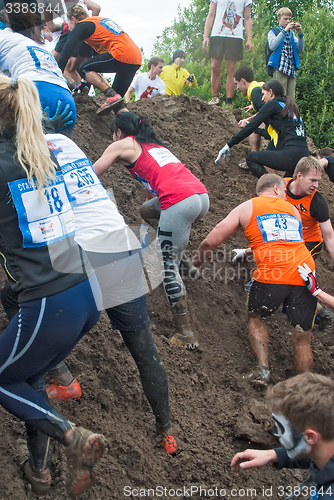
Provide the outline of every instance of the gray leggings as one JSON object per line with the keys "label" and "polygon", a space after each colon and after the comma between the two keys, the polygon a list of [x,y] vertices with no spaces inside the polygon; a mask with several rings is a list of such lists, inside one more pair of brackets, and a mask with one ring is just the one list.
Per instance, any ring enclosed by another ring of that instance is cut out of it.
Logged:
{"label": "gray leggings", "polygon": [[173,205],[166,209],[161,210],[158,198],[154,198],[144,203],[141,209],[141,215],[147,222],[158,221],[157,233],[157,237],[159,241],[162,255],[163,271],[163,285],[167,299],[171,307],[176,304],[181,297],[185,297],[186,290],[179,272],[179,268],[182,256],[182,252],[186,249],[189,240],[191,225],[194,221],[203,218],[209,209],[209,197],[207,193],[193,195]]}

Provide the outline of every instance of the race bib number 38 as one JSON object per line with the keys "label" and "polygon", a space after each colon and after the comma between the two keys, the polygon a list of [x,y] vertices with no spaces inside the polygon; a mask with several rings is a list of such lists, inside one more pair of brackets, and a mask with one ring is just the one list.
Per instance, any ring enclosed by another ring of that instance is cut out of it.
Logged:
{"label": "race bib number 38", "polygon": [[47,187],[43,190],[44,199],[38,196],[38,193],[28,181],[23,180],[19,180],[9,183],[9,186],[16,209],[18,215],[19,225],[23,238],[23,247],[43,246],[64,238],[74,233],[75,229],[75,223],[74,216],[65,187],[62,174],[58,172],[54,184]]}
{"label": "race bib number 38", "polygon": [[263,237],[263,242],[278,241],[302,241],[302,224],[297,218],[289,214],[275,214],[268,214],[260,215],[256,217],[258,225]]}

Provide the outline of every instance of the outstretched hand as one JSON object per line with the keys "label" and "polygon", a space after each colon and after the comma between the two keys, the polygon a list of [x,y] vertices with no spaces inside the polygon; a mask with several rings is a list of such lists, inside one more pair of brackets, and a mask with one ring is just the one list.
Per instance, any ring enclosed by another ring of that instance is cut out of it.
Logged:
{"label": "outstretched hand", "polygon": [[55,132],[60,131],[68,127],[74,123],[74,120],[72,119],[73,111],[69,111],[70,107],[70,104],[67,104],[61,113],[62,101],[58,100],[56,110],[54,115],[50,118],[50,111],[49,106],[45,106],[43,114],[43,123],[48,129],[48,127],[52,128]]}
{"label": "outstretched hand", "polygon": [[223,156],[224,160],[225,159],[227,158],[229,153],[230,149],[227,143],[219,152],[217,157],[215,161],[215,164],[217,164]]}
{"label": "outstretched hand", "polygon": [[317,296],[322,290],[320,288],[318,284],[315,276],[309,267],[305,262],[303,265],[304,266],[298,265],[298,270],[301,277],[306,283],[306,285],[308,289],[313,296]]}
{"label": "outstretched hand", "polygon": [[268,464],[269,463],[277,461],[277,456],[275,450],[256,450],[248,449],[243,452],[237,453],[233,458],[231,462],[231,470],[234,472],[238,472],[245,469],[253,467],[260,467]]}

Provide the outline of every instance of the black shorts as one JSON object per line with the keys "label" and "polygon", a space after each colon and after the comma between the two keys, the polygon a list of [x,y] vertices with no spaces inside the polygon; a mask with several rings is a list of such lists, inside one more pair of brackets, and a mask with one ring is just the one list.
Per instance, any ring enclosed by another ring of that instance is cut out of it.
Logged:
{"label": "black shorts", "polygon": [[321,252],[323,247],[323,242],[318,242],[320,241],[314,242],[307,241],[306,243],[305,241],[305,245],[311,254],[314,260],[316,259]]}
{"label": "black shorts", "polygon": [[243,40],[239,38],[225,37],[218,36],[210,37],[209,57],[220,60],[224,59],[229,60],[238,61],[243,59]]}
{"label": "black shorts", "polygon": [[303,331],[307,331],[312,328],[316,312],[317,299],[309,292],[306,286],[279,284],[264,283],[253,281],[247,296],[247,306],[248,312],[257,314],[263,319],[272,315],[278,308],[283,303],[283,311],[287,316],[289,323],[295,328],[298,324]]}
{"label": "black shorts", "polygon": [[[73,52],[73,57],[75,57],[80,56],[86,59],[91,57],[96,54],[96,53],[92,47],[87,44],[83,41],[81,41],[77,43]],[[60,54],[62,51],[66,43],[71,32],[69,31],[68,31],[62,34],[61,34],[56,45],[54,50]]]}

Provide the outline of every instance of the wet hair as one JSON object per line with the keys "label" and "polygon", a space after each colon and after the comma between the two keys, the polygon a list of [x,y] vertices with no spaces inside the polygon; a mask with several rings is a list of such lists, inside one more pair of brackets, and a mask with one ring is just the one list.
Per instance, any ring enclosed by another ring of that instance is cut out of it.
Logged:
{"label": "wet hair", "polygon": [[159,140],[155,134],[154,130],[148,125],[144,119],[131,112],[119,112],[113,119],[110,126],[111,132],[116,133],[118,129],[126,136],[124,137],[132,136],[141,144],[146,143],[157,144],[163,146],[165,145]]}
{"label": "wet hair", "polygon": [[250,83],[255,80],[255,77],[254,72],[252,68],[246,65],[240,65],[234,74],[234,77],[236,81],[240,82],[241,78],[245,79],[248,83]]}
{"label": "wet hair", "polygon": [[268,91],[271,89],[276,97],[280,97],[285,99],[285,105],[281,113],[282,118],[288,116],[292,118],[295,116],[299,121],[301,116],[298,106],[295,103],[290,97],[285,95],[283,86],[279,81],[275,79],[271,79],[265,83],[262,87],[264,90]]}
{"label": "wet hair", "polygon": [[28,11],[23,13],[19,8],[17,13],[15,7],[18,2],[12,2],[13,8],[11,12],[7,12],[8,21],[9,25],[13,32],[19,33],[34,41],[39,44],[44,44],[45,40],[42,34],[43,24],[40,14]]}
{"label": "wet hair", "polygon": [[76,18],[79,22],[80,21],[90,16],[88,14],[84,8],[78,5],[74,5],[71,9],[68,10],[66,14],[68,19],[71,20],[72,17]]}
{"label": "wet hair", "polygon": [[287,16],[292,17],[292,11],[287,7],[281,7],[278,11],[277,15],[278,17],[279,18],[283,16]]}
{"label": "wet hair", "polygon": [[20,164],[26,173],[28,179],[31,183],[33,177],[35,177],[38,191],[40,196],[43,197],[43,188],[50,180],[54,178],[56,167],[51,159],[49,150],[43,134],[42,121],[42,111],[38,93],[34,84],[29,80],[21,78],[14,80],[3,74],[0,74],[0,131],[2,131],[14,129],[14,140],[17,150],[17,157]]}
{"label": "wet hair", "polygon": [[312,170],[323,173],[324,169],[317,159],[311,156],[307,157],[304,157],[299,160],[296,166],[293,174],[293,178],[296,179],[297,175],[299,172],[303,175],[307,174]]}
{"label": "wet hair", "polygon": [[285,182],[283,178],[276,174],[269,174],[269,173],[261,176],[256,185],[256,194],[259,195],[263,192],[267,190],[271,189],[276,185],[278,185],[284,188],[285,188]]}
{"label": "wet hair", "polygon": [[299,432],[303,432],[308,428],[312,428],[318,431],[325,441],[334,440],[334,382],[331,378],[318,374],[307,372],[280,382],[268,390],[269,405],[274,413],[282,414]]}
{"label": "wet hair", "polygon": [[160,62],[163,63],[164,63],[164,60],[160,58],[156,57],[152,57],[148,62],[148,70],[150,70],[152,65],[155,66],[157,66]]}
{"label": "wet hair", "polygon": [[329,156],[334,156],[334,151],[333,149],[329,147],[326,147],[319,150],[318,155],[322,158]]}

